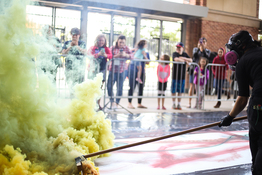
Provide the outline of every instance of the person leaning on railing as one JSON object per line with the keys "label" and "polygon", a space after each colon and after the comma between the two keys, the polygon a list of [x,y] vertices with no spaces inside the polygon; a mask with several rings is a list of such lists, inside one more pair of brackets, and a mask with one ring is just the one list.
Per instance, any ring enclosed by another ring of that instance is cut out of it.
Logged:
{"label": "person leaning on railing", "polygon": [[[50,25],[46,25],[45,27],[44,25],[44,30],[43,35],[45,36],[46,40],[52,47],[48,47],[48,49],[44,49],[41,53],[42,61],[41,68],[44,72],[45,73],[49,74],[53,82],[56,82],[56,76],[58,67],[62,67],[62,62],[58,54],[62,50],[62,46],[60,40],[56,37],[55,36],[52,28]],[[44,57],[44,61],[43,59]]]}
{"label": "person leaning on railing", "polygon": [[125,72],[124,72],[126,68],[126,60],[129,59],[133,59],[132,52],[126,44],[126,37],[123,35],[119,35],[116,42],[116,45],[110,48],[112,52],[113,58],[109,66],[109,72],[107,85],[108,95],[111,97],[110,100],[111,103],[113,108],[117,108],[118,105],[120,101],[120,98],[116,98],[116,101],[114,101],[113,87],[115,82],[117,83],[117,96],[122,96],[123,87],[123,83],[125,79]]}
{"label": "person leaning on railing", "polygon": [[82,83],[84,80],[85,70],[84,55],[86,55],[86,45],[84,41],[79,40],[80,34],[80,30],[77,28],[72,28],[71,30],[72,40],[68,41],[65,42],[63,47],[62,54],[67,54],[65,62],[65,73],[67,82],[70,87],[74,86],[77,83]]}
{"label": "person leaning on railing", "polygon": [[[107,47],[107,41],[105,35],[101,34],[97,36],[95,40],[95,45],[90,47],[87,53],[88,55],[93,56],[97,64],[94,66],[98,66],[99,68],[99,72],[95,72],[94,75],[95,77],[97,73],[101,73],[103,74],[103,78],[102,83],[104,83],[106,78],[106,67],[107,59],[112,59],[112,54],[110,48]],[[100,98],[98,101],[99,109],[102,110],[102,108],[100,105]],[[103,84],[102,85],[103,87]]]}
{"label": "person leaning on railing", "polygon": [[[186,64],[188,64],[192,62],[192,60],[184,50],[184,45],[182,42],[178,42],[176,46],[176,52],[173,53],[173,61],[178,62],[182,62],[185,64],[174,64],[173,62],[172,71],[172,79],[171,90],[172,96],[175,96],[177,92],[178,96],[181,96],[183,92],[184,94],[185,78],[186,68]],[[172,98],[173,103],[172,108],[175,109],[181,110],[181,98],[178,98],[178,103],[176,107],[176,99],[174,98]]]}

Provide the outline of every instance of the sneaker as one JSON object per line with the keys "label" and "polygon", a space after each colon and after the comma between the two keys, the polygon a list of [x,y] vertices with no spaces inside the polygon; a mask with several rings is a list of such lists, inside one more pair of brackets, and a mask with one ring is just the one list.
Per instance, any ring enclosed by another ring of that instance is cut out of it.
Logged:
{"label": "sneaker", "polygon": [[160,107],[158,105],[157,110],[160,110]]}
{"label": "sneaker", "polygon": [[172,109],[176,109],[176,104],[173,104],[172,107]]}
{"label": "sneaker", "polygon": [[163,105],[162,108],[163,110],[167,110],[166,109]]}
{"label": "sneaker", "polygon": [[182,109],[180,105],[178,104],[176,108],[175,109],[181,110]]}
{"label": "sneaker", "polygon": [[215,95],[215,93],[216,89],[214,87],[211,93],[211,95]]}

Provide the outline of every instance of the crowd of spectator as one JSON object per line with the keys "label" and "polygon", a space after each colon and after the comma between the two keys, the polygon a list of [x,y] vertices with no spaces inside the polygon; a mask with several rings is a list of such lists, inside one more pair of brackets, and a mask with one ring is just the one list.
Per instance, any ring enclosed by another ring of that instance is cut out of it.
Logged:
{"label": "crowd of spectator", "polygon": [[[71,88],[77,83],[83,83],[85,75],[85,56],[91,56],[89,60],[88,74],[88,78],[92,79],[99,73],[103,74],[102,86],[107,79],[107,92],[110,99],[110,107],[117,108],[120,102],[123,91],[123,85],[124,81],[127,76],[129,81],[128,100],[128,108],[135,109],[132,103],[132,98],[135,88],[138,87],[138,96],[142,97],[145,83],[145,65],[149,63],[150,58],[148,52],[146,52],[147,44],[147,40],[140,40],[134,49],[129,48],[126,44],[126,37],[123,35],[119,35],[114,45],[109,48],[107,42],[105,35],[101,34],[95,38],[94,45],[87,49],[85,42],[80,40],[80,30],[72,27],[71,32],[72,39],[64,43],[61,53],[66,55],[65,64],[65,73],[67,85]],[[223,89],[228,67],[224,59],[225,52],[223,48],[219,48],[216,58],[212,59],[211,52],[207,47],[207,38],[200,38],[197,47],[193,48],[192,59],[184,50],[184,45],[181,41],[176,44],[176,51],[172,54],[172,58],[168,55],[164,55],[160,56],[160,61],[158,65],[156,74],[158,78],[158,104],[157,109],[161,109],[160,104],[162,98],[162,109],[165,110],[164,101],[165,92],[167,88],[168,76],[172,75],[171,89],[173,105],[171,105],[173,109],[181,110],[181,100],[180,96],[185,92],[185,86],[186,74],[189,74],[189,88],[188,92],[189,98],[189,103],[187,107],[191,109],[191,95],[195,92],[199,98],[196,101],[194,108],[202,109],[202,105],[203,97],[206,92],[204,91],[207,81],[210,77],[214,77],[213,86],[213,94],[217,94],[217,103],[213,108],[219,108],[221,104],[221,93],[225,92]],[[142,98],[138,99],[138,104],[137,108],[148,108],[142,104]],[[207,63],[213,63],[212,67],[212,71],[206,70]],[[113,93],[113,88],[116,83],[116,99]],[[234,85],[234,92],[237,91],[237,84]],[[108,68],[106,65],[108,60],[111,60]],[[99,99],[98,101],[99,109],[102,110]],[[106,71],[108,71],[108,77],[106,77]],[[171,69],[170,62],[173,62]],[[235,83],[234,78],[231,82]],[[231,95],[228,91],[228,97]],[[127,64],[127,60],[131,61]]]}

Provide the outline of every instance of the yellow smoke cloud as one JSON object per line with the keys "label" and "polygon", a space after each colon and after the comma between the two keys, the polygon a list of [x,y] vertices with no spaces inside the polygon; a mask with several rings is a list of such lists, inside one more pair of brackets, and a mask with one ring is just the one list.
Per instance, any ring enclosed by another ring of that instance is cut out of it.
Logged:
{"label": "yellow smoke cloud", "polygon": [[46,76],[42,75],[36,76],[35,62],[32,61],[32,58],[38,57],[46,43],[39,43],[39,38],[33,35],[32,31],[26,27],[26,13],[25,11],[28,0],[6,0],[5,3],[0,3],[2,11],[0,14],[0,31],[1,35],[0,46],[0,131],[0,174],[6,175],[19,174],[19,175],[28,174],[40,175],[45,174],[72,174],[76,173],[76,168],[74,160],[78,156],[110,148],[113,146],[113,142],[114,136],[111,131],[111,122],[107,120],[102,112],[96,112],[96,101],[102,94],[101,88],[102,77],[101,75],[92,80],[80,84],[75,87],[75,94],[77,99],[72,100],[71,104],[67,107],[59,107],[54,98],[55,89]]}

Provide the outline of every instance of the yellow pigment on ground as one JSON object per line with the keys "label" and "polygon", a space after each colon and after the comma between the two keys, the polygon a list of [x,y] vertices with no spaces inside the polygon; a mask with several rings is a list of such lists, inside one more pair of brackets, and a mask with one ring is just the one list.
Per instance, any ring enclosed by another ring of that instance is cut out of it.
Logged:
{"label": "yellow pigment on ground", "polygon": [[[55,102],[55,88],[46,76],[40,73],[39,68],[35,67],[36,63],[32,61],[33,58],[41,57],[41,52],[47,44],[45,40],[38,36],[34,36],[32,31],[26,27],[26,5],[30,2],[27,0],[1,0],[0,5],[0,31],[1,35],[0,44],[0,131],[0,175],[21,175],[64,174],[72,174],[76,173],[75,158],[81,155],[95,152],[113,147],[113,142],[114,136],[111,131],[111,122],[107,120],[102,112],[95,112],[97,99],[102,95],[101,88],[102,77],[101,75],[94,79],[83,83],[75,87],[75,94],[77,99],[72,100],[71,104],[67,107],[60,107]],[[87,165],[93,165],[90,158]]]}

